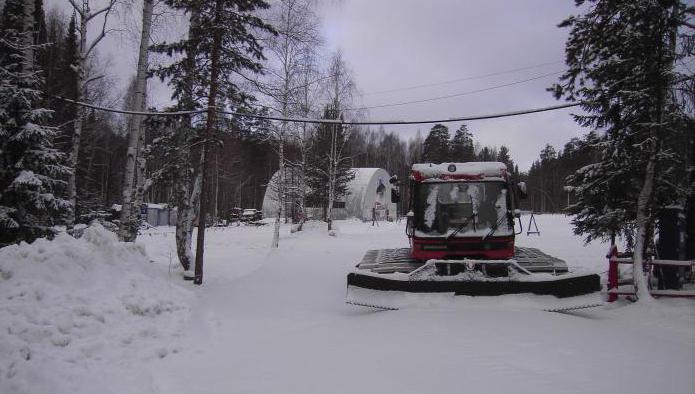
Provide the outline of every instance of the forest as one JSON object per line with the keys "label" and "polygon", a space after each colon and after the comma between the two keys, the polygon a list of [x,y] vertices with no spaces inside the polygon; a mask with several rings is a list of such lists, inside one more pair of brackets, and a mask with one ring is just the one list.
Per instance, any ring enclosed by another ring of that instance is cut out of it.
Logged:
{"label": "forest", "polygon": [[[69,6],[46,11],[42,0],[5,0],[2,5],[1,42],[3,132],[0,221],[4,229],[0,244],[28,241],[55,232],[55,226],[65,226],[71,233],[76,226],[98,220],[117,229],[121,240],[135,240],[140,222],[140,207],[147,203],[164,203],[177,208],[177,252],[185,270],[191,266],[192,230],[200,218],[213,225],[229,219],[235,208],[259,208],[270,179],[279,170],[278,207],[274,243],[276,247],[280,220],[302,222],[306,206],[323,207],[330,230],[332,208],[344,192],[353,167],[381,167],[400,178],[400,214],[408,211],[408,174],[412,163],[430,162],[499,161],[505,163],[514,180],[527,182],[529,195],[525,209],[535,212],[562,212],[576,214],[577,232],[605,238],[634,230],[645,211],[684,202],[693,195],[693,78],[684,60],[692,61],[692,9],[679,2],[650,7],[625,5],[624,18],[604,28],[627,39],[632,33],[626,26],[641,20],[652,35],[627,49],[591,30],[582,18],[570,17],[559,26],[571,30],[566,49],[567,72],[548,91],[558,99],[578,102],[584,112],[575,116],[578,136],[559,148],[547,144],[529,169],[518,168],[508,145],[483,146],[475,140],[475,123],[464,123],[451,133],[447,124],[434,124],[407,141],[394,129],[356,124],[367,116],[358,107],[359,90],[352,70],[340,51],[330,52],[323,48],[315,2],[308,0],[166,0],[162,1],[68,0]],[[139,38],[138,60],[127,91],[122,95],[114,84],[113,71],[99,50],[108,33],[107,21],[128,9],[139,24],[131,28]],[[169,104],[160,109],[148,105],[148,84],[163,83],[169,91]],[[155,34],[164,22],[184,21],[174,35]],[[603,58],[603,53],[618,53],[624,60],[620,65]],[[645,63],[638,54],[655,52],[658,56]],[[597,6],[594,17],[601,18],[611,13]],[[588,58],[577,51],[582,45],[593,50]]]}

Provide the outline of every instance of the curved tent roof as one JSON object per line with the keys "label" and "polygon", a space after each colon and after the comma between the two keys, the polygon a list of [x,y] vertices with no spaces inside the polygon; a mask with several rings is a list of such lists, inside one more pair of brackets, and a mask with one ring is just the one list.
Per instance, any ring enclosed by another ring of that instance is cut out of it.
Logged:
{"label": "curved tent roof", "polygon": [[370,220],[372,217],[372,208],[378,209],[380,215],[387,215],[394,219],[396,215],[396,204],[391,203],[391,184],[389,183],[390,175],[386,170],[379,168],[352,168],[355,172],[355,178],[348,184],[346,199],[346,207],[350,216],[364,220]]}
{"label": "curved tent roof", "polygon": [[[348,184],[346,196],[338,200],[344,200],[347,216],[371,221],[372,215],[372,208],[376,208],[377,216],[381,218],[389,217],[395,219],[397,212],[396,204],[391,203],[391,186],[389,182],[390,176],[386,170],[379,168],[351,168],[355,173],[354,179]],[[262,209],[264,217],[271,217],[277,214],[277,204],[275,195],[277,191],[276,187],[278,176],[278,171],[270,179],[264,196]]]}

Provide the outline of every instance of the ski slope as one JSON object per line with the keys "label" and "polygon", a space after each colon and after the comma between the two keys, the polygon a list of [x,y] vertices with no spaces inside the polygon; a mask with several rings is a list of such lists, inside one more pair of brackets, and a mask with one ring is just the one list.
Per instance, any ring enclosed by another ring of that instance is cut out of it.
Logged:
{"label": "ski slope", "polygon": [[[137,316],[89,338],[101,345],[88,357],[70,345],[82,345],[78,337],[67,346],[42,347],[31,360],[22,360],[0,343],[0,368],[13,361],[15,374],[11,379],[0,373],[0,392],[5,393],[261,393],[474,393],[655,393],[694,393],[695,383],[695,301],[662,299],[650,304],[630,304],[626,302],[566,314],[543,312],[542,308],[559,303],[558,299],[525,295],[497,297],[413,297],[410,307],[396,311],[378,311],[344,304],[346,275],[367,249],[408,246],[403,223],[380,223],[379,227],[356,221],[337,222],[337,236],[328,236],[322,224],[310,223],[304,232],[292,233],[284,225],[279,250],[269,250],[273,227],[230,227],[206,233],[207,247],[204,285],[198,289],[180,280],[175,261],[173,228],[157,228],[139,238],[152,262],[147,265],[153,288],[169,294],[175,307],[158,314]],[[605,244],[585,245],[572,233],[565,216],[537,216],[541,236],[518,236],[518,245],[537,247],[568,262],[570,266],[606,271]],[[106,282],[102,294],[90,293],[94,310],[112,296]],[[148,327],[153,334],[127,343],[120,340],[126,333],[140,333]],[[0,280],[0,296],[4,296],[4,283]]]}

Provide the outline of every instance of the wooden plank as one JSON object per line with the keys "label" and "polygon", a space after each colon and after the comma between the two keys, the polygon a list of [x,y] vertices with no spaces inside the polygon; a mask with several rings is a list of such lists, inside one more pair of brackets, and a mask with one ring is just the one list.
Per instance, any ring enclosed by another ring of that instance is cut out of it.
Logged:
{"label": "wooden plank", "polygon": [[654,265],[675,266],[680,266],[689,267],[695,264],[695,260],[666,260],[660,259],[658,260],[653,260],[649,262],[650,264]]}
{"label": "wooden plank", "polygon": [[674,297],[695,297],[695,291],[691,290],[651,290],[650,293],[655,296]]}

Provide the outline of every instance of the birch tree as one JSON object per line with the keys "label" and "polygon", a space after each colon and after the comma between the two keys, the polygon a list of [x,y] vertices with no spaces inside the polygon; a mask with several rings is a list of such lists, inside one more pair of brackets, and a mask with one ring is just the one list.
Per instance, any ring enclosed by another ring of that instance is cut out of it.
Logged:
{"label": "birch tree", "polygon": [[[77,90],[76,101],[82,101],[86,94],[86,87],[91,80],[86,74],[88,58],[93,54],[96,47],[106,35],[108,18],[118,0],[108,0],[104,6],[95,10],[91,8],[90,0],[68,0],[79,19],[79,55],[76,64],[71,65],[77,75]],[[77,205],[76,171],[81,144],[81,139],[84,123],[85,109],[79,105],[76,110],[76,116],[68,161],[69,166],[73,169],[68,178],[67,192],[69,201],[73,208],[66,219],[68,230],[72,230],[75,223],[75,209]],[[97,20],[101,18],[102,27],[99,34],[89,42],[87,36],[89,23]],[[93,76],[90,78],[97,78],[100,76]]]}
{"label": "birch tree", "polygon": [[[133,216],[139,214],[139,206],[132,207],[132,203],[135,175],[135,167],[144,142],[144,131],[142,127],[143,116],[135,115],[130,123],[127,157],[124,182],[123,183],[123,194],[119,233],[120,239],[126,241],[134,241],[137,234],[137,222]],[[134,111],[144,111],[146,107],[147,73],[148,65],[150,40],[154,0],[143,0],[142,25],[135,82],[135,91],[133,107]],[[144,175],[143,170],[144,164],[141,159],[139,175],[140,182],[139,189],[143,188]]]}
{"label": "birch tree", "polygon": [[[317,49],[321,43],[318,19],[313,9],[313,0],[278,0],[272,7],[269,18],[277,34],[270,35],[267,40],[267,53],[269,57],[267,67],[266,80],[258,84],[259,90],[266,95],[271,102],[270,107],[283,118],[299,115],[302,109],[298,100],[298,94],[302,89],[302,73],[305,69],[305,62]],[[272,134],[276,142],[278,155],[278,175],[276,187],[277,209],[271,246],[277,249],[279,242],[279,234],[281,219],[287,215],[286,211],[287,182],[285,149],[287,143],[296,138],[300,129],[295,124],[291,124],[286,121],[280,121],[271,128]]]}
{"label": "birch tree", "polygon": [[[316,113],[316,105],[318,101],[319,87],[318,82],[321,81],[317,64],[316,65],[314,53],[307,52],[301,59],[300,84],[299,88],[295,90],[298,115],[303,118],[309,118]],[[301,215],[299,222],[296,227],[297,231],[302,231],[303,225],[306,220],[307,180],[308,153],[310,149],[311,137],[311,131],[305,122],[299,125],[295,139],[300,151],[300,159],[296,166],[299,170],[298,209]]]}
{"label": "birch tree", "polygon": [[[332,134],[328,156],[328,178],[327,225],[328,231],[332,231],[332,212],[336,197],[340,195],[339,191],[336,187],[339,183],[340,173],[339,169],[345,165],[349,157],[346,151],[346,144],[350,137],[350,128],[344,129],[342,124],[337,121],[342,121],[342,113],[346,106],[351,104],[356,94],[356,87],[354,80],[341,51],[337,51],[331,56],[327,72],[327,78],[326,91],[330,100],[332,108],[326,114],[332,114],[337,123],[332,126]],[[348,132],[345,136],[340,138],[338,133]]]}

